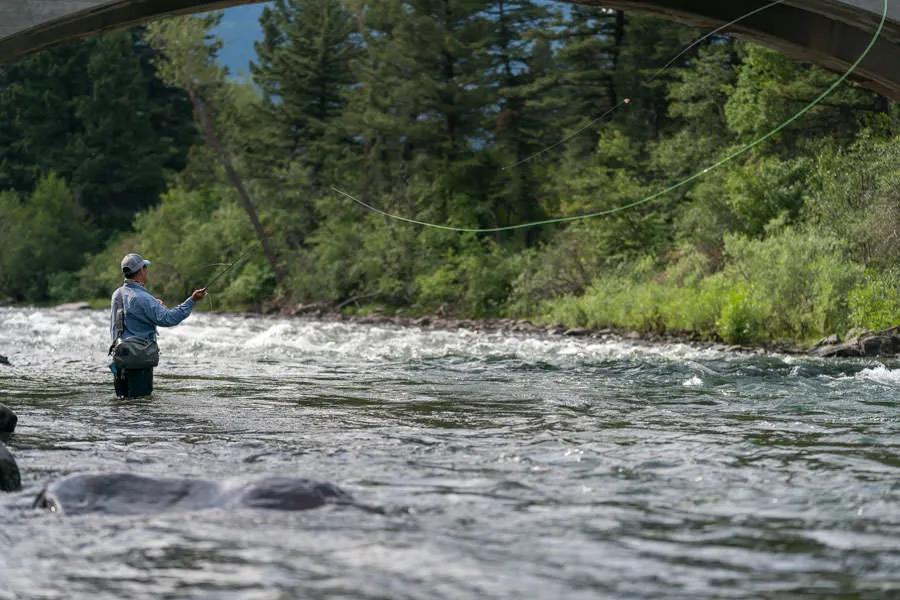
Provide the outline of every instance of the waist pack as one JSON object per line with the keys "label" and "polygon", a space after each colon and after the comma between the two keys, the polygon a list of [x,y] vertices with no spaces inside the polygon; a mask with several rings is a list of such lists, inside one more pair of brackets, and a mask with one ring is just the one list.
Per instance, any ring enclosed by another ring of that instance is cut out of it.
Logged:
{"label": "waist pack", "polygon": [[138,337],[133,337],[123,340],[125,316],[125,305],[121,289],[115,296],[114,304],[115,316],[115,339],[109,350],[109,354],[112,358],[112,362],[118,367],[124,369],[146,369],[156,367],[159,363],[159,349],[156,341]]}
{"label": "waist pack", "polygon": [[116,343],[111,352],[113,362],[119,367],[125,369],[144,369],[156,367],[159,363],[159,348],[155,341],[137,337],[133,337],[126,340],[121,340]]}

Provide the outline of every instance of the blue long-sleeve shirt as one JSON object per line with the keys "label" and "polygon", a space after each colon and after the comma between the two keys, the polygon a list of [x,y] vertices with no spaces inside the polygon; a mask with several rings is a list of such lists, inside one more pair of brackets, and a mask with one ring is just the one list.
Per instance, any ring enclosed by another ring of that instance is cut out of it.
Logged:
{"label": "blue long-sleeve shirt", "polygon": [[156,326],[171,327],[179,324],[191,314],[195,302],[190,297],[177,307],[168,309],[163,306],[140,284],[127,280],[124,285],[113,293],[111,301],[110,322],[110,329],[111,341],[115,342],[116,334],[115,327],[117,299],[120,295],[125,312],[123,339],[134,337],[155,340],[157,333]]}

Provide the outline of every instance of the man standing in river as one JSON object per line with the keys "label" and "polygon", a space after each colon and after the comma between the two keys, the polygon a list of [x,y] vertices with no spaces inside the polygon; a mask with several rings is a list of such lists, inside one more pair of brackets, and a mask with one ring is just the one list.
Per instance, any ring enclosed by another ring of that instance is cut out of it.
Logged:
{"label": "man standing in river", "polygon": [[[195,303],[203,299],[207,293],[205,289],[196,290],[180,305],[172,309],[167,309],[160,300],[153,297],[145,288],[148,277],[148,268],[151,263],[137,254],[132,253],[125,256],[120,263],[125,280],[122,286],[113,293],[111,302],[110,329],[112,342],[111,353],[118,343],[135,338],[145,343],[156,352],[157,326],[171,327],[180,323],[190,315]],[[114,375],[114,383],[117,397],[135,397],[146,396],[152,393],[153,368],[127,368],[114,363],[110,365]]]}

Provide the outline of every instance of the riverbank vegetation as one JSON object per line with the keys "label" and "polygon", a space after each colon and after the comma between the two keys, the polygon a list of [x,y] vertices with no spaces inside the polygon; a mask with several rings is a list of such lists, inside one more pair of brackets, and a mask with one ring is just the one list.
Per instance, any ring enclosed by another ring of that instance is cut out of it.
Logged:
{"label": "riverbank vegetation", "polygon": [[610,215],[572,223],[486,234],[448,232],[394,221],[364,209],[332,189],[336,187],[380,208],[406,217],[466,228],[495,228],[558,216],[602,211],[634,202],[704,170],[781,124],[820,94],[838,76],[787,60],[776,52],[721,36],[710,37],[662,72],[658,70],[701,32],[634,14],[526,0],[449,0],[433,3],[402,0],[278,0],[262,13],[264,34],[248,81],[232,79],[215,61],[214,16],[176,20],[43,52],[0,72],[0,163],[0,299],[41,302],[107,297],[119,280],[118,261],[129,250],[153,259],[152,288],[173,303],[251,246],[255,251],[212,296],[215,308],[242,309],[320,303],[337,309],[478,317],[513,316],[576,327],[616,327],[655,332],[687,332],[736,343],[790,340],[803,342],[852,327],[879,328],[900,324],[900,107],[849,82],[763,145],[647,203]]}

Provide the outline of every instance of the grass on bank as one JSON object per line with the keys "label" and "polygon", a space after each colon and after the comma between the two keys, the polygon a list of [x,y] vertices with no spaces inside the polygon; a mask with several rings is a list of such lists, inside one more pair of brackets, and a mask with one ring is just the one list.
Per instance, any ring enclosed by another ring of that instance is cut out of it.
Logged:
{"label": "grass on bank", "polygon": [[846,250],[838,240],[816,232],[785,228],[763,240],[734,236],[726,236],[723,268],[712,274],[708,258],[690,252],[665,271],[655,272],[652,259],[643,260],[596,280],[583,295],[572,295],[548,301],[543,306],[542,320],[577,327],[599,328],[610,327],[657,333],[674,332],[694,333],[706,338],[718,338],[730,343],[757,343],[779,341],[808,343],[831,333],[842,333],[853,327],[881,329],[900,323],[900,271],[868,271],[848,258]]}

